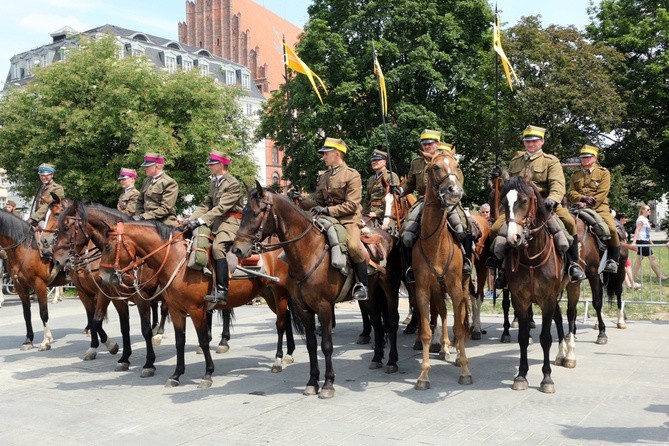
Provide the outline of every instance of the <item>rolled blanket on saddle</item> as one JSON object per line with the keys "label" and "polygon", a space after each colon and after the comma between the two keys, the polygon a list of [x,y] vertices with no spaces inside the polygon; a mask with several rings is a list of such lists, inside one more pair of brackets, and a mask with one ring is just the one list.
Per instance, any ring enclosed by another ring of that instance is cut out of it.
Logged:
{"label": "rolled blanket on saddle", "polygon": [[[545,223],[547,228],[552,237],[557,252],[561,255],[565,254],[573,241],[573,237],[567,233],[561,220],[554,215]],[[507,223],[505,222],[500,228],[498,234],[492,242],[491,249],[494,255],[499,259],[503,259],[508,248],[506,239],[508,231]]]}

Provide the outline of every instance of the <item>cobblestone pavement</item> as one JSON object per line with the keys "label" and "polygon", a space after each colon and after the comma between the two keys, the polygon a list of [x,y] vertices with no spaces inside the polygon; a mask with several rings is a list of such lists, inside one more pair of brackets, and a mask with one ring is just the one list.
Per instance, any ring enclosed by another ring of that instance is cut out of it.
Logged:
{"label": "cobblestone pavement", "polygon": [[[412,350],[413,336],[399,334],[400,352],[399,373],[392,375],[367,368],[372,350],[354,343],[360,330],[360,318],[356,305],[338,304],[334,356],[336,395],[331,401],[301,395],[308,378],[308,359],[303,339],[297,338],[296,362],[277,374],[270,373],[276,343],[273,314],[264,306],[246,306],[237,309],[229,353],[214,355],[216,369],[212,388],[198,391],[197,384],[204,371],[203,357],[195,353],[193,329],[188,330],[187,370],[178,388],[164,388],[164,383],[175,367],[173,330],[169,326],[162,344],[157,347],[157,372],[154,378],[139,378],[145,351],[134,310],[131,322],[133,347],[132,366],[128,372],[113,372],[117,358],[102,350],[94,361],[81,360],[89,341],[82,333],[86,318],[78,299],[67,298],[49,308],[55,342],[49,352],[19,351],[25,331],[19,300],[9,297],[0,311],[0,439],[2,445],[210,445],[219,444],[242,445],[499,444],[520,445],[669,443],[669,322],[629,321],[627,330],[608,329],[609,345],[595,345],[596,333],[591,326],[579,325],[576,369],[552,368],[557,393],[548,396],[536,390],[541,379],[541,349],[537,341],[530,348],[529,390],[517,392],[509,389],[519,363],[515,330],[512,344],[500,344],[501,316],[483,316],[487,333],[481,341],[468,341],[467,348],[474,385],[458,386],[458,369],[453,366],[454,353],[447,362],[432,359],[431,389],[420,392],[413,388],[419,373],[420,354]],[[105,326],[108,333],[120,342],[117,316],[113,312]],[[32,306],[37,344],[43,337],[36,304]]]}

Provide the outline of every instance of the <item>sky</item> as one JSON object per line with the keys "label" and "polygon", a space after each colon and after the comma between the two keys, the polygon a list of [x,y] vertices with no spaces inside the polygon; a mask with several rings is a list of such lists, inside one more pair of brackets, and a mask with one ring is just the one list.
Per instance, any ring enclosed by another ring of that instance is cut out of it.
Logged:
{"label": "sky", "polygon": [[[66,26],[83,31],[107,24],[144,32],[161,37],[178,40],[178,21],[185,21],[185,0],[0,0],[0,90],[4,87],[12,56],[51,42],[50,34]],[[522,16],[541,14],[543,24],[574,25],[581,30],[588,21],[587,11],[589,0],[499,0],[497,4],[500,11],[503,28],[517,23]],[[308,19],[307,9],[312,0],[254,0],[300,28]]]}

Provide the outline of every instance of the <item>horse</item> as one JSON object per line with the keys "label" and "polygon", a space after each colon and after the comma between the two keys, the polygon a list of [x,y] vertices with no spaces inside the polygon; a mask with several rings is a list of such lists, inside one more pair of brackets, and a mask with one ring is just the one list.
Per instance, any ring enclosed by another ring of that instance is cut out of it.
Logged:
{"label": "horse", "polygon": [[433,335],[430,325],[430,308],[436,308],[442,322],[440,359],[446,359],[450,342],[446,320],[446,296],[450,296],[453,306],[455,343],[460,374],[458,381],[460,385],[468,385],[473,383],[465,350],[465,340],[468,336],[468,312],[464,291],[469,279],[462,276],[463,255],[459,245],[451,234],[447,220],[447,212],[458,204],[463,194],[463,189],[457,178],[457,162],[454,156],[447,152],[440,152],[433,157],[426,169],[427,181],[423,211],[420,224],[420,234],[412,249],[412,261],[415,278],[416,304],[420,318],[420,337],[422,344],[422,360],[421,371],[415,387],[418,391],[430,388],[429,373],[431,368],[429,359],[430,345]]}
{"label": "horse", "polygon": [[[50,350],[53,338],[48,321],[49,317],[47,303],[48,297],[47,286],[63,286],[68,282],[65,273],[58,271],[50,261],[42,258],[38,246],[34,229],[26,222],[2,209],[0,213],[0,248],[6,252],[5,267],[21,300],[26,328],[26,338],[19,349],[28,350],[33,348],[34,333],[31,318],[31,303],[30,298],[33,293],[37,296],[40,315],[44,329],[44,338],[38,347],[38,351]],[[47,229],[53,222],[55,226],[55,218],[49,218]]]}
{"label": "horse", "polygon": [[[248,201],[243,211],[241,224],[230,251],[240,258],[247,258],[253,250],[267,250],[282,246],[289,265],[290,292],[298,314],[305,328],[306,343],[310,361],[310,377],[304,390],[303,395],[317,395],[322,399],[332,398],[335,393],[334,382],[335,376],[332,361],[332,327],[333,307],[335,302],[350,297],[350,278],[331,265],[329,246],[325,236],[316,228],[317,224],[309,214],[297,207],[285,197],[266,190],[256,181],[256,188],[248,188]],[[376,299],[381,290],[387,301],[386,305],[390,310],[390,328],[388,333],[390,350],[385,372],[392,373],[397,371],[396,329],[399,318],[397,311],[399,280],[399,256],[389,256],[384,272],[369,275],[368,300],[359,302],[372,317],[376,338],[374,352],[369,368],[377,368],[383,357],[383,328]],[[323,387],[319,389],[320,374],[317,357],[316,314],[320,322],[322,333],[321,347],[325,357],[326,369]],[[271,246],[263,245],[262,241],[275,233],[281,241]],[[389,242],[390,236],[383,231],[376,231],[378,235]]]}
{"label": "horse", "polygon": [[153,345],[161,342],[154,341],[151,320],[152,309],[154,300],[150,297],[155,294],[159,282],[150,279],[154,272],[146,268],[142,269],[143,285],[141,289],[133,288],[110,287],[100,281],[99,274],[100,256],[104,232],[115,228],[118,223],[130,220],[127,216],[115,210],[96,204],[85,205],[79,201],[65,201],[58,222],[58,230],[53,250],[55,263],[60,267],[67,269],[78,292],[79,297],[86,309],[91,338],[91,345],[84,356],[84,360],[96,359],[98,343],[98,334],[104,343],[108,337],[101,326],[109,305],[113,304],[118,313],[123,342],[123,352],[117,363],[116,371],[125,371],[129,369],[132,350],[130,338],[128,299],[136,304],[140,318],[141,331],[146,344],[146,358],[140,377],[150,377],[155,375],[155,361],[156,357]]}
{"label": "horse", "polygon": [[[545,207],[543,198],[531,179],[531,171],[527,177],[514,176],[504,185],[501,195],[506,217],[507,231],[506,239],[507,259],[504,266],[512,302],[519,324],[518,342],[520,347],[520,367],[512,386],[513,390],[524,390],[528,389],[527,373],[529,369],[527,354],[527,349],[529,342],[529,310],[534,302],[541,308],[542,325],[540,340],[543,352],[543,379],[540,384],[539,390],[545,393],[555,393],[555,386],[551,377],[550,350],[552,342],[551,329],[552,320],[559,314],[558,297],[570,280],[565,271],[563,258],[557,251],[547,225],[552,215]],[[561,328],[560,323],[557,328],[559,335]]]}
{"label": "horse", "polygon": [[[625,326],[621,308],[621,300],[622,288],[625,276],[624,267],[628,254],[627,249],[622,247],[618,273],[612,274],[604,272],[600,275],[599,271],[602,254],[599,248],[597,239],[592,230],[577,213],[575,217],[580,245],[579,254],[579,261],[585,272],[591,289],[592,303],[597,315],[597,322],[595,328],[599,332],[595,343],[601,345],[607,344],[608,338],[606,334],[606,327],[602,316],[603,300],[603,287],[607,285],[607,293],[611,302],[613,294],[617,294],[619,302],[618,326]],[[575,333],[575,322],[573,328],[570,317],[570,332]],[[580,295],[580,287],[575,287],[573,292]],[[573,319],[577,319],[575,313]]]}
{"label": "horse", "polygon": [[[209,347],[210,338],[209,321],[209,310],[216,308],[233,308],[246,303],[270,285],[272,281],[270,276],[247,279],[231,280],[226,305],[211,305],[203,299],[212,287],[212,279],[201,271],[186,267],[189,241],[184,239],[184,231],[168,226],[156,221],[146,222],[121,222],[116,225],[116,230],[107,232],[100,267],[100,276],[103,282],[116,286],[122,283],[135,283],[139,279],[135,275],[134,270],[144,264],[154,271],[155,278],[160,285],[162,295],[167,303],[170,316],[174,328],[177,354],[177,362],[175,370],[166,382],[166,388],[180,385],[179,379],[185,371],[185,344],[186,318],[190,317],[197,333],[198,343],[205,359],[205,374],[198,384],[198,388],[210,388],[213,382],[212,377],[214,366]],[[279,283],[272,285],[278,302],[276,307],[279,312],[287,307],[288,297],[280,277]],[[270,275],[276,273],[282,262],[265,256],[265,265]],[[277,320],[285,321],[285,315],[278,315]]]}
{"label": "horse", "polygon": [[472,264],[476,273],[476,284],[474,287],[474,281],[470,280],[469,290],[471,309],[471,317],[472,321],[471,328],[471,340],[480,340],[482,335],[487,332],[481,328],[481,307],[483,302],[485,286],[488,278],[488,269],[485,263],[490,254],[488,249],[490,248],[488,239],[490,232],[490,225],[487,218],[480,215],[472,215],[471,218],[477,225],[481,231],[481,235],[476,244]]}

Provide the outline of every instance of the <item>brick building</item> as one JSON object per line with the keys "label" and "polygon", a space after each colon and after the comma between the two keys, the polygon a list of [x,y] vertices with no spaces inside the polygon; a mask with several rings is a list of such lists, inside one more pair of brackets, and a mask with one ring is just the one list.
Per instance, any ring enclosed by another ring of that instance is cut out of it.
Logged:
{"label": "brick building", "polygon": [[[251,0],[186,0],[186,22],[179,22],[179,40],[184,44],[206,49],[213,54],[250,68],[254,82],[260,91],[266,98],[284,82],[284,68],[282,48],[282,37],[293,48],[302,30],[269,10]],[[266,166],[261,166],[260,174],[265,180],[266,184],[280,184],[282,155],[271,140],[265,139]]]}

